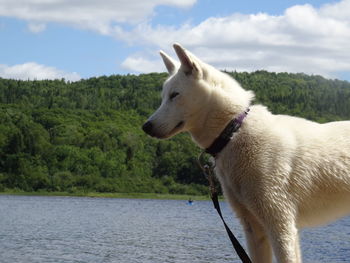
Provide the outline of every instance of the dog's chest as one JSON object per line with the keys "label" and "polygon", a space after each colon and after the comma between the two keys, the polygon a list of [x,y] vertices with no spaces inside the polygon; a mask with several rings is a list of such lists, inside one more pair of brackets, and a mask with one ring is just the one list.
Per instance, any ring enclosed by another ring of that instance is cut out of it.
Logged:
{"label": "dog's chest", "polygon": [[237,202],[244,203],[249,199],[247,195],[249,191],[249,185],[239,164],[237,160],[231,159],[230,162],[223,159],[222,160],[218,159],[216,163],[215,173],[220,183],[222,189],[226,197],[230,199],[234,198]]}

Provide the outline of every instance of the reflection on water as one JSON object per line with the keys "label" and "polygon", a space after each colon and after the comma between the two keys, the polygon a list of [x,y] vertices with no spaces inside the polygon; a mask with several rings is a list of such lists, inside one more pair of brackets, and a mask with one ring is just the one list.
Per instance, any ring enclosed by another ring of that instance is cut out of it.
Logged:
{"label": "reflection on water", "polygon": [[[121,199],[95,198],[53,197],[0,196],[0,263],[7,263],[21,262],[25,263],[48,262],[138,263],[189,262],[240,262],[232,250],[232,246],[220,221],[210,201],[195,202],[192,206],[186,205],[187,201]],[[350,262],[350,216],[322,228],[301,231],[304,262]],[[236,236],[244,242],[241,227],[225,202],[222,202],[222,209],[225,217]]]}

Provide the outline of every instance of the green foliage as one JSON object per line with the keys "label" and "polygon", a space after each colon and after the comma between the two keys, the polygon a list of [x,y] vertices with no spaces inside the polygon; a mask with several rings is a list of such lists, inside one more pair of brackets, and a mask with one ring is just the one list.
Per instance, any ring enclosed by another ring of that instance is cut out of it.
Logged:
{"label": "green foliage", "polygon": [[[199,151],[187,134],[179,135],[170,140],[162,141],[150,138],[143,133],[140,128],[145,119],[159,106],[161,86],[167,75],[154,73],[136,76],[132,75],[92,78],[71,83],[63,80],[25,81],[0,79],[0,191],[7,189],[18,189],[26,191],[67,191],[72,193],[83,191],[112,192],[143,192],[169,194],[186,194],[191,195],[207,193],[206,182],[196,164],[196,159]],[[322,122],[350,118],[350,83],[337,80],[328,80],[318,76],[308,76],[303,74],[271,73],[264,71],[258,71],[254,73],[229,73],[247,89],[253,90],[256,95],[256,102],[266,104],[274,113],[295,115]]]}
{"label": "green foliage", "polygon": [[236,72],[230,73],[244,88],[253,90],[256,95],[256,101],[265,105],[274,113],[279,114],[288,114],[302,117],[319,122],[323,122],[346,119],[350,119],[350,83],[345,81],[335,80],[329,80],[319,76],[309,76],[304,74],[276,73],[271,73],[264,71],[258,71],[254,73],[238,73]]}

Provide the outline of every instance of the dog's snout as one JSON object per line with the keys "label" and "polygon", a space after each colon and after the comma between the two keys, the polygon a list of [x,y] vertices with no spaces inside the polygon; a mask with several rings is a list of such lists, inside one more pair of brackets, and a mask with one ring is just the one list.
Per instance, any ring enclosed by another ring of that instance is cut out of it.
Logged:
{"label": "dog's snout", "polygon": [[147,122],[143,124],[142,128],[144,132],[151,135],[152,133],[152,128],[153,126],[151,122],[149,121],[147,121]]}

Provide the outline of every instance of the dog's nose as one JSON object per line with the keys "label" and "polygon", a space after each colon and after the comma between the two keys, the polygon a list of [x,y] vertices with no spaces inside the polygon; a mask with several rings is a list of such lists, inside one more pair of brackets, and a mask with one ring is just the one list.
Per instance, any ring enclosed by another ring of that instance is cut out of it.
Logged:
{"label": "dog's nose", "polygon": [[151,122],[149,121],[147,121],[142,127],[143,131],[148,134],[151,134],[152,132],[152,128],[153,126]]}

